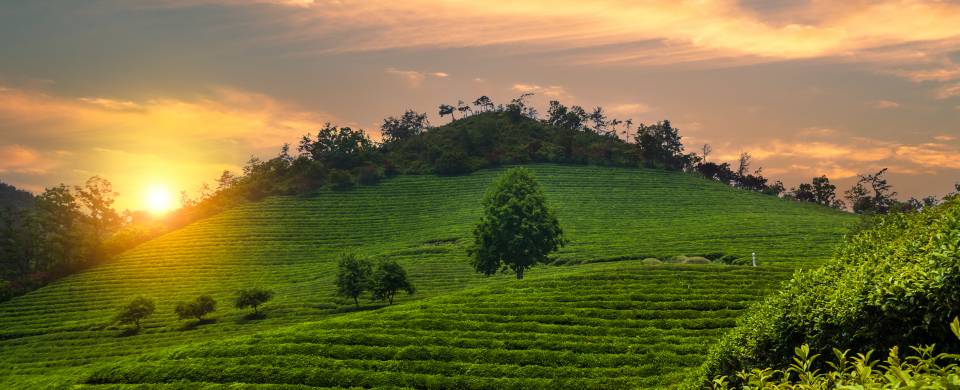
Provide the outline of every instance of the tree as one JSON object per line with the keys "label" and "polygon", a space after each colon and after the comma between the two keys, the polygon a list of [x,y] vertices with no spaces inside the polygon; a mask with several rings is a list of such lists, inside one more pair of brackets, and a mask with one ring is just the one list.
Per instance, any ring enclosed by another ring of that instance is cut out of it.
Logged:
{"label": "tree", "polygon": [[476,107],[477,107],[477,111],[482,112],[488,112],[494,110],[494,105],[491,99],[485,95],[478,98],[471,103]]}
{"label": "tree", "polygon": [[408,281],[406,270],[395,261],[391,260],[387,260],[379,263],[376,270],[373,275],[371,288],[374,299],[383,300],[387,300],[391,306],[394,301],[395,294],[399,291],[404,291],[410,294],[415,294],[415,287]]}
{"label": "tree", "polygon": [[796,200],[802,202],[816,202],[816,195],[814,192],[813,185],[809,183],[801,183],[798,187],[791,190],[790,196]]}
{"label": "tree", "polygon": [[429,125],[426,113],[421,113],[411,110],[407,110],[399,119],[393,116],[386,118],[381,126],[381,133],[385,142],[393,142],[408,139],[422,134]]}
{"label": "tree", "polygon": [[528,170],[521,168],[513,168],[508,170],[492,183],[483,200],[484,213],[474,231],[474,243],[468,251],[476,270],[486,275],[491,275],[502,269],[509,268],[515,272],[517,279],[522,279],[525,271],[536,264],[546,262],[548,254],[555,251],[564,245],[562,230],[553,212],[547,206],[545,197],[538,183]]}
{"label": "tree", "polygon": [[451,122],[455,121],[456,119],[454,112],[455,114],[455,107],[452,106],[447,104],[443,104],[439,105],[439,115],[442,119],[445,116],[450,115],[451,117]]}
{"label": "tree", "polygon": [[129,304],[122,308],[121,312],[117,316],[117,321],[123,324],[134,323],[137,330],[141,327],[140,321],[152,314],[155,310],[154,302],[150,299],[142,297],[135,297]]}
{"label": "tree", "polygon": [[712,147],[708,144],[704,143],[702,147],[702,162],[706,164],[708,157],[712,152]]}
{"label": "tree", "polygon": [[461,113],[461,118],[465,118],[471,114],[472,110],[469,105],[465,104],[461,99],[459,102],[458,100],[457,111]]}
{"label": "tree", "polygon": [[316,141],[312,141],[309,136],[304,136],[301,140],[299,150],[301,154],[311,157],[314,161],[318,161],[337,169],[351,169],[364,164],[368,158],[369,153],[374,150],[374,144],[366,135],[363,130],[354,130],[349,127],[338,127],[327,123],[317,132]]}
{"label": "tree", "polygon": [[872,213],[885,214],[897,203],[896,198],[896,192],[891,191],[892,187],[884,177],[888,169],[884,168],[874,174],[864,175],[858,175],[858,182],[849,190],[845,194],[848,200],[850,200],[855,213]]}
{"label": "tree", "polygon": [[365,291],[370,288],[371,282],[372,265],[367,260],[361,259],[354,254],[350,253],[341,255],[338,263],[337,286],[337,293],[341,296],[353,299],[357,307],[359,307],[359,296]]}
{"label": "tree", "polygon": [[203,295],[198,297],[193,302],[182,302],[177,305],[174,311],[180,319],[195,318],[199,321],[207,314],[215,311],[216,301],[210,296]]}
{"label": "tree", "polygon": [[263,304],[272,299],[274,293],[268,289],[254,288],[238,290],[237,297],[235,300],[235,308],[242,309],[248,307],[252,307],[254,311],[253,315],[255,316],[259,314],[258,307]]}
{"label": "tree", "polygon": [[645,163],[649,166],[660,166],[670,169],[683,169],[691,165],[691,156],[683,153],[684,149],[678,129],[672,127],[670,121],[663,121],[650,126],[639,124],[635,140]]}
{"label": "tree", "polygon": [[825,175],[823,175],[812,179],[811,185],[814,201],[819,204],[829,207],[841,209],[846,206],[841,200],[837,199],[836,192],[836,186],[830,183],[829,178]]}
{"label": "tree", "polygon": [[737,176],[739,178],[743,178],[748,174],[751,163],[752,157],[748,152],[742,152],[739,157]]}
{"label": "tree", "polygon": [[119,214],[113,208],[114,199],[120,194],[113,191],[112,185],[109,181],[98,176],[93,176],[87,180],[83,187],[75,187],[80,203],[86,211],[86,219],[93,231],[95,257],[102,257],[102,243],[107,232],[117,227],[121,221]]}

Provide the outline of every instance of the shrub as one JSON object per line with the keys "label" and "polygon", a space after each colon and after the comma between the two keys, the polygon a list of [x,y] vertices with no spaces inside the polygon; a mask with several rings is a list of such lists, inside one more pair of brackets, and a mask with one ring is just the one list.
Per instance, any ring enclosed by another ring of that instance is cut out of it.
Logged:
{"label": "shrub", "polygon": [[140,329],[142,320],[152,314],[155,310],[154,302],[150,299],[142,297],[136,297],[131,302],[121,309],[121,311],[116,318],[117,321],[123,324],[127,324],[131,323],[135,324],[136,329]]}
{"label": "shrub", "polygon": [[259,315],[258,307],[263,304],[272,299],[273,295],[273,292],[269,290],[260,288],[251,288],[249,289],[239,290],[235,301],[235,307],[241,309],[248,307],[251,307],[254,311],[253,315]]}
{"label": "shrub", "polygon": [[690,257],[686,257],[682,262],[684,264],[711,264],[712,262],[708,259],[704,257],[694,256]]}
{"label": "shrub", "polygon": [[353,188],[355,184],[353,176],[348,171],[342,170],[334,169],[330,171],[329,178],[329,182],[332,189],[337,190],[347,190]]}
{"label": "shrub", "polygon": [[174,311],[180,319],[195,318],[199,321],[207,314],[215,311],[216,302],[212,297],[204,295],[197,297],[193,302],[182,302],[177,305]]}
{"label": "shrub", "polygon": [[664,263],[660,260],[656,258],[646,258],[641,261],[643,265],[654,265],[661,264]]}
{"label": "shrub", "polygon": [[383,178],[383,174],[381,170],[377,166],[373,165],[367,165],[360,167],[355,170],[358,183],[361,185],[373,185],[379,182]]}
{"label": "shrub", "polygon": [[452,151],[444,151],[434,164],[434,169],[437,174],[444,175],[456,175],[470,173],[472,169],[468,161],[468,156],[463,151],[457,150]]}

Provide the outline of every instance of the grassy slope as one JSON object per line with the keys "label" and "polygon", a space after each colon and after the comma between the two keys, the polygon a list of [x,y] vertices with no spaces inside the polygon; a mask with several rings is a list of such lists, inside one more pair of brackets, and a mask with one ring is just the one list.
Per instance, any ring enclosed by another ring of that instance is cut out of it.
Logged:
{"label": "grassy slope", "polygon": [[[461,177],[405,176],[346,193],[322,192],[312,197],[278,197],[241,207],[144,244],[112,263],[71,277],[0,306],[0,384],[23,386],[73,382],[94,364],[185,343],[253,333],[283,325],[319,320],[350,310],[332,296],[336,253],[350,249],[369,256],[395,257],[407,267],[420,291],[416,298],[436,296],[474,286],[504,282],[507,277],[481,278],[470,271],[462,248],[479,213],[479,199],[497,171],[485,171]],[[757,251],[763,264],[776,263],[791,266],[815,262],[828,256],[832,245],[853,218],[833,211],[743,192],[686,175],[661,171],[573,166],[540,165],[533,166],[572,243],[557,256],[572,262],[721,251],[744,255]],[[137,294],[157,298],[157,312],[138,335],[126,335],[110,323],[116,308]],[[192,329],[177,321],[171,311],[176,302],[202,293],[211,294],[222,303],[213,323]],[[255,283],[275,289],[277,298],[266,307],[267,319],[249,321],[228,302],[235,290]],[[532,270],[531,275],[578,271],[575,267],[547,267]],[[781,280],[780,273],[772,273],[769,280]],[[459,238],[457,242],[429,242]]]}

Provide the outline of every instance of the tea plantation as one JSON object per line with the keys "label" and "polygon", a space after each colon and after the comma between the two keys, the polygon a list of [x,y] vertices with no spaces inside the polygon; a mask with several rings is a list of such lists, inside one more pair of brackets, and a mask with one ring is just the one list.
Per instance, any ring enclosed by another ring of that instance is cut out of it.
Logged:
{"label": "tea plantation", "polygon": [[[855,218],[826,208],[736,190],[724,185],[676,172],[579,166],[536,165],[528,167],[536,174],[570,241],[555,257],[559,266],[534,267],[523,282],[508,276],[480,277],[470,267],[464,251],[486,186],[500,171],[490,170],[459,177],[399,176],[377,185],[344,192],[324,191],[305,197],[273,197],[232,210],[143,244],[107,264],[73,276],[0,305],[0,388],[24,388],[125,383],[184,385],[184,381],[210,384],[251,383],[302,383],[322,387],[604,387],[657,387],[678,384],[686,368],[698,366],[710,345],[747,305],[788,277],[794,267],[820,264]],[[406,267],[419,291],[413,296],[402,296],[393,308],[367,303],[360,313],[334,295],[336,256],[346,250],[371,258],[394,258]],[[761,267],[713,265],[644,265],[637,259],[720,252],[745,257],[756,251]],[[139,294],[157,300],[157,311],[138,333],[112,323],[118,308]],[[229,304],[237,289],[259,285],[274,290],[276,298],[262,308],[265,318],[251,319]],[[209,324],[177,321],[173,306],[201,294],[209,294],[220,303]]]}

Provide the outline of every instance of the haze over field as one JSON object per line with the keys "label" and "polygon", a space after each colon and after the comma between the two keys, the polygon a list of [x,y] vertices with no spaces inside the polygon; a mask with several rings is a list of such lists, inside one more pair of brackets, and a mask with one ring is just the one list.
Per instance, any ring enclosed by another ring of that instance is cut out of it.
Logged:
{"label": "haze over field", "polygon": [[381,119],[409,108],[428,113],[434,125],[448,122],[436,116],[436,104],[487,95],[502,103],[524,92],[535,92],[534,101],[543,113],[547,99],[607,108],[611,114],[648,123],[668,117],[680,130],[689,149],[710,142],[716,160],[733,162],[741,151],[749,151],[767,176],[784,180],[788,187],[824,173],[845,189],[861,174],[889,167],[889,177],[903,197],[946,194],[960,175],[960,18],[960,4],[948,1],[831,1],[597,1],[587,6],[575,1],[486,2],[298,1],[167,0],[144,2],[98,0],[94,1],[12,1],[0,7],[0,174],[4,181],[37,192],[61,182],[78,183],[97,173],[113,180],[120,208],[162,209],[180,189],[193,191],[225,169],[237,170],[250,154],[265,157],[327,121],[369,129],[376,139]]}

